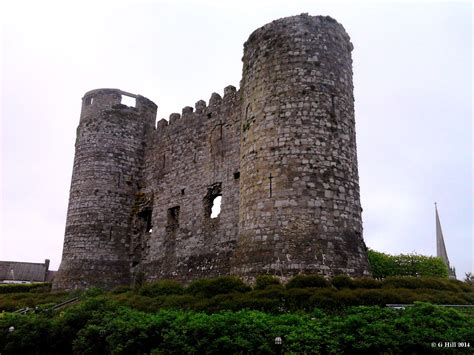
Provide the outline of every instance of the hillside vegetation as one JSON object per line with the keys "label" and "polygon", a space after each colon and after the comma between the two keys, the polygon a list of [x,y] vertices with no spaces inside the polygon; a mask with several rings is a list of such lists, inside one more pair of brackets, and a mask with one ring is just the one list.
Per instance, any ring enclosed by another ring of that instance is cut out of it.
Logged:
{"label": "hillside vegetation", "polygon": [[[288,353],[403,353],[473,352],[466,344],[474,338],[474,318],[472,313],[434,305],[438,304],[474,304],[474,289],[466,283],[440,278],[391,277],[383,280],[367,279],[353,279],[341,275],[328,280],[316,275],[298,275],[283,286],[274,276],[260,276],[252,288],[233,276],[195,281],[186,286],[174,281],[166,280],[145,284],[135,289],[121,286],[107,293],[97,288],[81,293],[49,292],[43,287],[33,287],[29,292],[0,294],[0,328],[0,353],[5,354],[60,354],[109,353],[120,354],[241,353],[253,353],[270,354],[275,352],[274,337],[283,337],[283,352]],[[80,303],[58,311],[51,311],[51,305],[79,295]],[[385,308],[386,303],[416,304],[403,310]],[[25,315],[8,312],[26,306],[39,308]],[[432,347],[433,341],[437,344],[446,341],[458,342],[456,348]]]}

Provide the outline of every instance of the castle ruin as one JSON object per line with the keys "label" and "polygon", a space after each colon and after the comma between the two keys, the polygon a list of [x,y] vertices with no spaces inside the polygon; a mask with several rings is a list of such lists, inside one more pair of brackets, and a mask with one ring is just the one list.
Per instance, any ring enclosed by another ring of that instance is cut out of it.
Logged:
{"label": "castle ruin", "polygon": [[[94,286],[111,287],[132,282],[137,276],[148,281],[159,279],[175,279],[183,281],[229,274],[251,279],[260,274],[270,274],[285,278],[298,273],[345,274],[356,276],[370,275],[365,245],[363,241],[357,164],[351,53],[353,47],[343,27],[332,18],[303,14],[274,21],[254,31],[244,45],[243,72],[239,90],[232,86],[225,87],[223,97],[213,92],[208,104],[200,99],[193,107],[184,107],[181,114],[172,113],[168,121],[162,119],[155,125],[157,105],[143,96],[130,94],[116,89],[97,89],[84,94],[78,130],[62,261],[53,286],[59,290]],[[220,215],[211,218],[211,207],[219,195],[222,199]],[[130,96],[136,100],[135,108],[121,104],[122,96]]]}

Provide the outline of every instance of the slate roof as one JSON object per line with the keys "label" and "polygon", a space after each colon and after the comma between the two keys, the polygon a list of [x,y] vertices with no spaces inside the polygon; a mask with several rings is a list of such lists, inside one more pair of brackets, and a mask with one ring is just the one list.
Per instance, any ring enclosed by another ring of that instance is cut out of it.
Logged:
{"label": "slate roof", "polygon": [[10,281],[21,281],[40,282],[45,282],[48,276],[49,260],[45,260],[45,263],[14,262],[10,261],[0,261],[0,283],[7,280]]}

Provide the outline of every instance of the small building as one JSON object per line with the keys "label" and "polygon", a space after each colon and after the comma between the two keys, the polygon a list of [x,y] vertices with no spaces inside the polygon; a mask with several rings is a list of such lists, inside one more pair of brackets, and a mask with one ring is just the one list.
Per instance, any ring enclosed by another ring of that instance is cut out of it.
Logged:
{"label": "small building", "polygon": [[0,261],[0,283],[23,283],[46,282],[51,282],[53,279],[56,271],[50,271],[49,268],[50,260],[46,258],[44,263],[17,262],[11,261]]}

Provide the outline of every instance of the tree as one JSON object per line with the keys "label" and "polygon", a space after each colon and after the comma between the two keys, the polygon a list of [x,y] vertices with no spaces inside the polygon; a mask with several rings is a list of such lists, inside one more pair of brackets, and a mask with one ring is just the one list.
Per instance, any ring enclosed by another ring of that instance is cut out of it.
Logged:
{"label": "tree", "polygon": [[469,273],[465,273],[465,277],[464,282],[465,282],[471,286],[473,286],[474,288],[474,274],[471,272],[467,272]]}
{"label": "tree", "polygon": [[448,277],[448,268],[441,258],[421,255],[415,253],[411,254],[407,254],[391,255],[368,249],[368,258],[375,278],[384,278],[388,276],[421,276]]}

